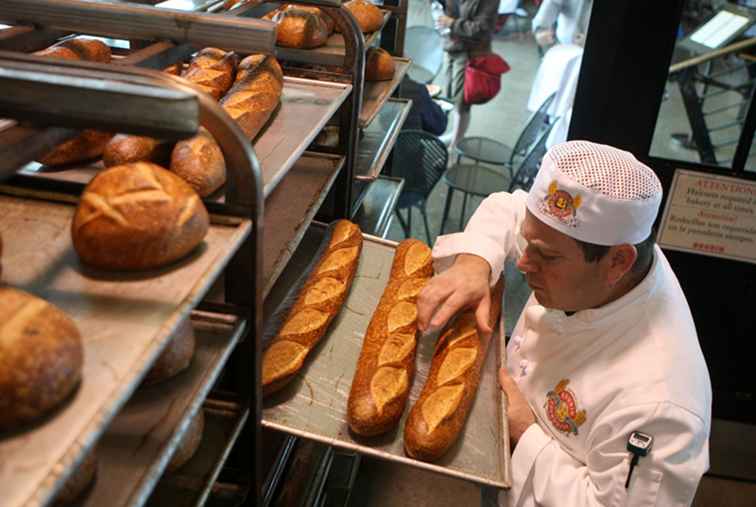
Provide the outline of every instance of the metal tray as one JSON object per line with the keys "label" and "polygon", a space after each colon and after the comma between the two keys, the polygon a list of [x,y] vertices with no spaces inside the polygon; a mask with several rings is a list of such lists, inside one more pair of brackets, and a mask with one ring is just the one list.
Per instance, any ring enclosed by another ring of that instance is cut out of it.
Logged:
{"label": "metal tray", "polygon": [[[427,463],[406,457],[403,448],[403,426],[410,407],[418,397],[426,379],[437,335],[422,337],[418,349],[417,370],[407,409],[397,429],[385,435],[369,439],[353,436],[346,422],[346,406],[354,370],[361,348],[363,335],[388,279],[396,243],[366,236],[357,274],[344,307],[298,377],[285,389],[264,401],[263,426],[391,461],[402,463],[504,489],[510,486],[508,431],[497,375],[504,348],[502,327],[495,335],[483,368],[479,390],[462,434],[450,451],[436,463]],[[312,227],[306,238],[266,303],[268,309],[283,300],[290,304],[292,298],[286,298],[287,288],[294,284],[291,279],[303,272],[301,267],[319,246],[323,235],[323,228]]]}
{"label": "metal tray", "polygon": [[144,504],[161,475],[193,417],[201,407],[209,391],[245,329],[246,324],[235,317],[199,312],[192,315],[197,342],[194,358],[189,368],[174,378],[156,385],[139,389],[114,419],[97,445],[98,470],[96,484],[81,505],[96,507],[106,505],[111,507]]}
{"label": "metal tray", "polygon": [[[281,105],[270,123],[253,143],[255,152],[261,167],[265,197],[269,195],[297,161],[327,122],[340,107],[351,91],[351,85],[318,81],[300,78],[285,77]],[[26,165],[21,172],[49,179],[70,181],[86,184],[102,169],[102,163],[98,161],[89,165],[69,167],[58,170],[42,166],[36,162]]]}
{"label": "metal tray", "polygon": [[374,121],[362,131],[362,136],[359,143],[356,165],[354,173],[355,179],[370,181],[375,180],[381,172],[394,145],[408,115],[412,104],[412,100],[391,98],[387,100]]}
{"label": "metal tray", "polygon": [[360,127],[365,127],[369,125],[383,107],[385,103],[392,95],[399,85],[407,72],[411,64],[411,58],[392,57],[395,65],[395,71],[392,79],[385,81],[365,81],[363,99],[363,103],[360,114]]}
{"label": "metal tray", "polygon": [[74,209],[72,205],[0,195],[0,234],[4,240],[3,265],[3,282],[33,293],[55,304],[73,318],[84,340],[85,356],[82,384],[71,400],[44,421],[18,432],[0,435],[0,486],[3,507],[43,505],[50,499],[107,426],[116,413],[131,395],[147,369],[171,337],[179,323],[200,300],[251,231],[251,223],[245,219],[232,226],[212,224],[204,242],[192,256],[161,270],[134,274],[108,273],[91,270],[81,265],[71,245],[69,228]]}

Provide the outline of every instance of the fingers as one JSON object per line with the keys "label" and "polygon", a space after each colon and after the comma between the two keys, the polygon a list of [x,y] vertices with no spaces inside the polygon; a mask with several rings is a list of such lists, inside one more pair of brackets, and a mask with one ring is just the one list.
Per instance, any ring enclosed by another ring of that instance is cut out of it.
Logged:
{"label": "fingers", "polygon": [[430,322],[430,329],[442,329],[452,317],[465,307],[468,302],[459,292],[454,292],[447,298],[433,316]]}
{"label": "fingers", "polygon": [[418,329],[422,332],[427,331],[431,323],[431,319],[436,312],[438,308],[450,295],[452,291],[447,284],[439,283],[438,278],[433,278],[421,292],[417,301],[417,315]]}
{"label": "fingers", "polygon": [[506,367],[502,367],[499,371],[499,382],[502,389],[508,394],[514,390],[518,389],[515,381],[510,375]]}
{"label": "fingers", "polygon": [[492,332],[492,328],[489,322],[490,318],[490,312],[491,302],[490,291],[480,301],[475,311],[475,315],[478,331],[482,338],[487,338]]}

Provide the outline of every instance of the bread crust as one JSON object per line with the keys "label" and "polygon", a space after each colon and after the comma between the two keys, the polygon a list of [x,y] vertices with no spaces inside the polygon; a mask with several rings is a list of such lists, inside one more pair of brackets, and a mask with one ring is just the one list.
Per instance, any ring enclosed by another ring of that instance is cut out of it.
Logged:
{"label": "bread crust", "polygon": [[65,401],[81,381],[84,352],[81,337],[73,320],[55,306],[35,296],[20,290],[0,287],[0,431],[18,429],[21,425],[42,417]]}
{"label": "bread crust", "polygon": [[102,154],[103,163],[107,167],[142,161],[149,161],[158,164],[165,164],[168,160],[172,145],[149,137],[124,134],[116,134],[106,145]]}
{"label": "bread crust", "polygon": [[310,49],[319,47],[325,44],[329,35],[328,28],[324,20],[323,16],[308,9],[303,9],[296,6],[286,6],[276,12],[272,19],[277,25],[277,44],[286,47]]}
{"label": "bread crust", "polygon": [[171,154],[169,169],[184,180],[202,197],[207,197],[224,185],[226,178],[226,165],[222,150],[212,135],[202,126],[199,132],[195,137],[177,142]]}
{"label": "bread crust", "polygon": [[262,381],[263,395],[266,396],[284,387],[301,369],[307,357],[326,332],[330,324],[338,314],[348,294],[357,269],[363,242],[362,234],[358,226],[346,220],[340,220],[334,226],[329,244],[319,261],[313,269],[278,332],[263,354],[262,365]]}
{"label": "bread crust", "polygon": [[283,88],[283,72],[277,60],[272,56],[260,54],[252,54],[243,59],[240,63],[234,84],[221,101],[222,106],[250,140],[254,139],[261,131],[279,105]]}
{"label": "bread crust", "polygon": [[348,399],[347,418],[350,428],[354,433],[365,436],[373,436],[387,432],[397,425],[406,405],[415,371],[415,356],[418,334],[416,316],[416,305],[417,295],[433,273],[430,248],[419,240],[409,239],[400,243],[396,250],[389,280],[366,331]]}
{"label": "bread crust", "polygon": [[186,431],[182,437],[169,463],[166,468],[167,472],[174,472],[186,464],[194,455],[198,449],[202,440],[204,428],[204,412],[201,407],[193,417]]}
{"label": "bread crust", "polygon": [[382,11],[372,3],[365,0],[351,0],[341,5],[349,10],[356,20],[358,25],[363,33],[370,33],[378,30],[382,27],[384,19]]}
{"label": "bread crust", "polygon": [[366,57],[365,79],[368,81],[378,81],[391,80],[395,72],[395,66],[394,61],[390,54],[385,50],[381,48],[374,48],[372,47],[367,50]]}
{"label": "bread crust", "polygon": [[182,321],[171,339],[145,376],[142,382],[141,386],[149,386],[172,378],[183,371],[190,366],[195,351],[196,341],[191,319],[187,317]]}
{"label": "bread crust", "polygon": [[80,259],[86,264],[105,270],[132,271],[158,268],[169,264],[187,255],[202,242],[209,228],[208,213],[196,192],[178,176],[159,166],[145,161],[112,167],[100,172],[86,187],[73,218],[71,230],[73,245]]}
{"label": "bread crust", "polygon": [[[411,409],[404,428],[404,446],[406,454],[413,458],[425,461],[434,461],[444,455],[460,435],[478,390],[481,372],[490,342],[490,336],[482,338],[477,331],[474,310],[465,310],[441,336],[437,343],[427,380],[419,397]],[[494,326],[500,315],[501,287],[499,283],[491,295],[490,325]]]}

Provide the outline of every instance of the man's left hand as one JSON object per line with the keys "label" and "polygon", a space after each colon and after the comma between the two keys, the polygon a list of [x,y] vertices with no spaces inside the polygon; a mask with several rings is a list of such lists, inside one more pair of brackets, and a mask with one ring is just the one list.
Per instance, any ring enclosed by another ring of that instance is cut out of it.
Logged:
{"label": "man's left hand", "polygon": [[445,15],[440,15],[436,23],[438,28],[446,28],[451,27],[455,19],[455,18],[450,17]]}
{"label": "man's left hand", "polygon": [[509,374],[505,366],[499,371],[499,379],[502,390],[505,392],[507,400],[507,414],[508,418],[511,444],[513,448],[528,428],[536,422],[535,416],[527,401],[521,392],[515,380]]}

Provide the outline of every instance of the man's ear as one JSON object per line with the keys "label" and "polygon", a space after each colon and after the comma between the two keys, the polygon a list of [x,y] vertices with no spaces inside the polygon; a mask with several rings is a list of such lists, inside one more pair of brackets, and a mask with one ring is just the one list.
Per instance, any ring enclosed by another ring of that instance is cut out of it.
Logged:
{"label": "man's ear", "polygon": [[616,285],[632,268],[638,256],[637,248],[630,244],[620,244],[622,245],[612,246],[607,256],[609,263],[607,277],[610,285]]}

